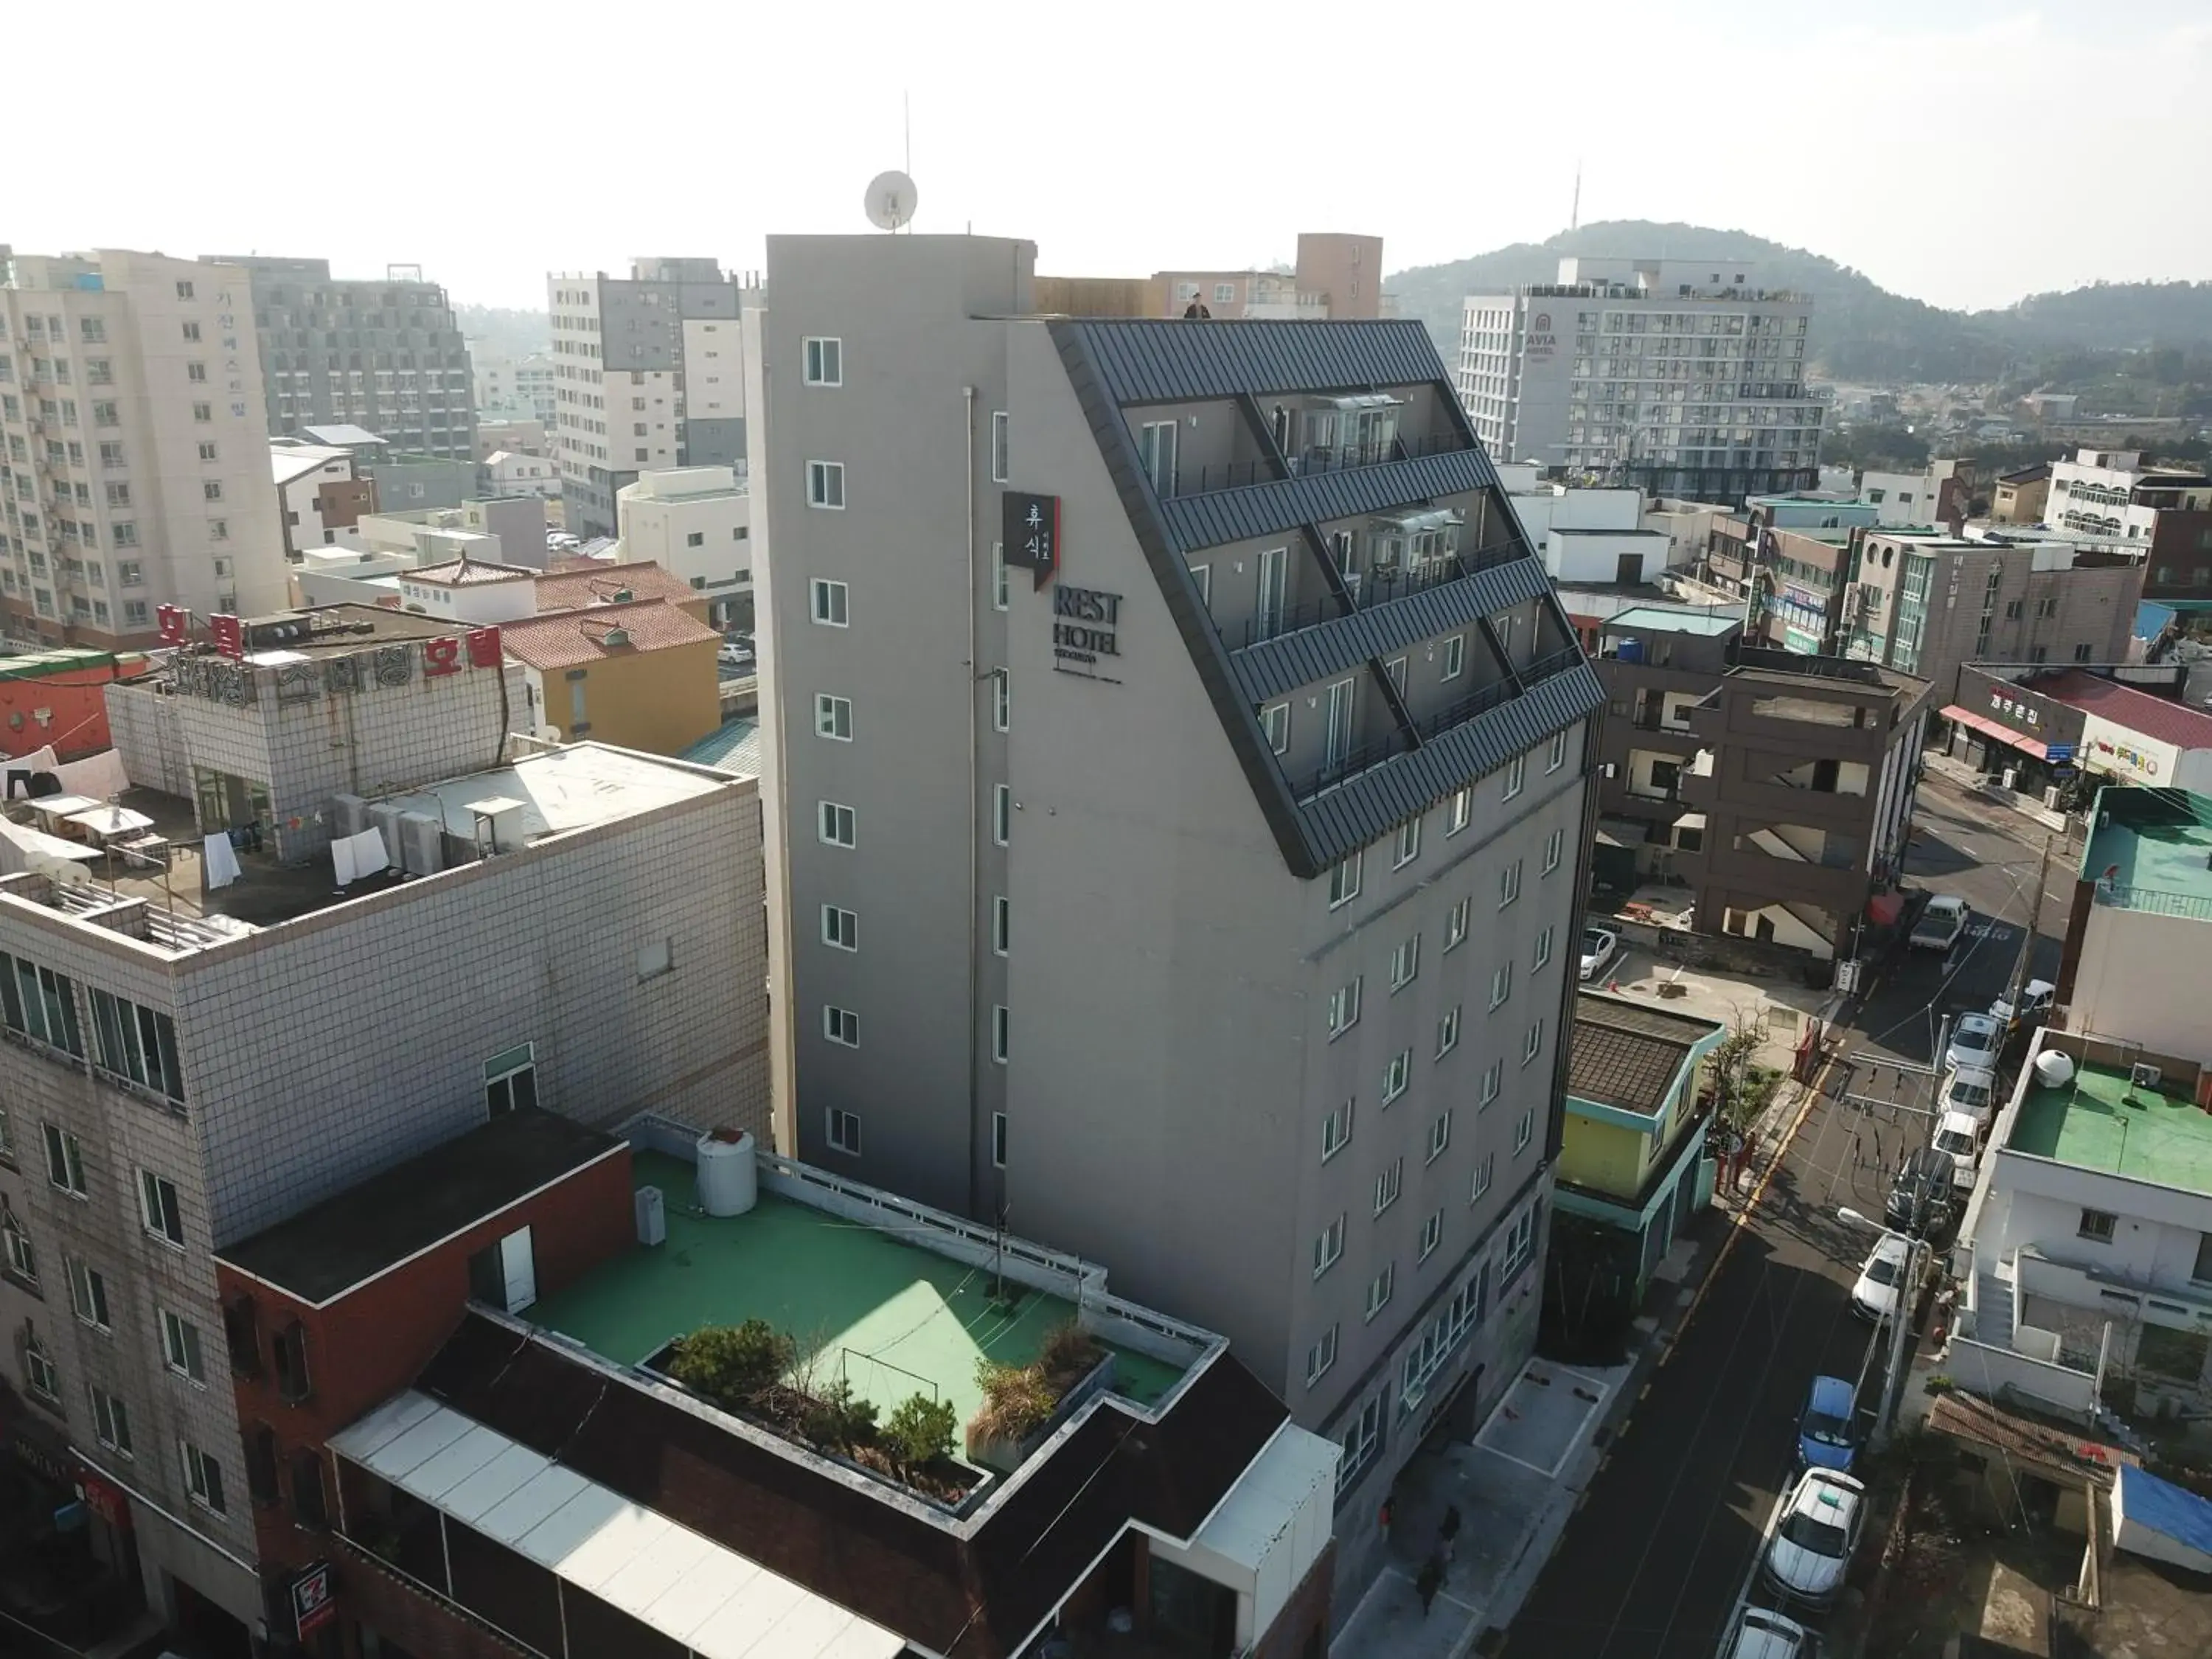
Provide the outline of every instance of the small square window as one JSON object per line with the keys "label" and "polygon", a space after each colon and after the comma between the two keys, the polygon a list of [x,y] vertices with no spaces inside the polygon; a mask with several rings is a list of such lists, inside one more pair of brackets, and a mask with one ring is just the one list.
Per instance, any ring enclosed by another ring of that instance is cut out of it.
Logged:
{"label": "small square window", "polygon": [[1563,730],[1551,738],[1547,753],[1547,771],[1556,771],[1565,763],[1567,748],[1567,732]]}
{"label": "small square window", "polygon": [[1008,1115],[1002,1112],[994,1112],[992,1118],[992,1161],[994,1167],[1006,1168],[1007,1158]]}
{"label": "small square window", "polygon": [[1450,1136],[1452,1114],[1448,1109],[1432,1120],[1428,1139],[1426,1161],[1431,1162],[1447,1149]]}
{"label": "small square window", "polygon": [[991,416],[990,443],[991,477],[994,482],[1003,483],[1008,481],[1010,475],[1010,416],[1008,411],[994,411]]}
{"label": "small square window", "polygon": [[2085,1240],[2101,1243],[2110,1243],[2115,1235],[2117,1218],[2113,1213],[2084,1207],[2080,1212],[2077,1236]]}
{"label": "small square window", "polygon": [[1491,1185],[1494,1171],[1494,1152],[1484,1154],[1474,1168],[1469,1203],[1479,1200],[1486,1192]]}
{"label": "small square window", "polygon": [[1354,1102],[1347,1100],[1327,1115],[1322,1122],[1322,1162],[1326,1163],[1346,1145],[1351,1136],[1354,1114]]}
{"label": "small square window", "polygon": [[1525,1036],[1522,1059],[1524,1065],[1533,1060],[1541,1050],[1545,1022],[1540,1018],[1531,1024]]}
{"label": "small square window", "polygon": [[849,625],[849,594],[848,585],[842,581],[816,578],[811,581],[811,616],[815,624],[842,628]]}
{"label": "small square window", "polygon": [[1010,1011],[1005,1005],[997,1005],[993,1007],[991,1029],[992,1058],[995,1063],[1008,1064],[1010,1060]]}
{"label": "small square window", "polygon": [[1416,933],[1399,944],[1393,951],[1390,965],[1391,990],[1394,994],[1411,982],[1419,973],[1419,935]]}
{"label": "small square window", "polygon": [[1541,873],[1547,875],[1558,868],[1562,861],[1564,842],[1564,830],[1555,829],[1549,833],[1547,840]]}
{"label": "small square window", "polygon": [[1446,836],[1454,836],[1466,829],[1471,821],[1473,791],[1469,788],[1462,788],[1450,797],[1447,811]]}
{"label": "small square window", "polygon": [[1490,1007],[1493,1010],[1500,1006],[1510,998],[1512,982],[1512,963],[1509,961],[1501,963],[1494,969],[1491,993]]}
{"label": "small square window", "polygon": [[205,1381],[200,1334],[197,1327],[166,1309],[161,1314],[164,1358],[167,1369],[195,1382]]}
{"label": "small square window", "polygon": [[830,904],[821,906],[821,929],[823,943],[835,948],[849,951],[858,951],[857,913]]}
{"label": "small square window", "polygon": [[1552,926],[1547,926],[1539,933],[1534,946],[1532,969],[1540,970],[1548,963],[1553,953],[1554,929]]}
{"label": "small square window", "polygon": [[852,741],[852,703],[848,698],[826,694],[817,694],[815,701],[817,736],[834,740],[848,742]]}
{"label": "small square window", "polygon": [[994,953],[1002,957],[1009,954],[1011,917],[1009,898],[998,895],[993,900],[993,946]]}
{"label": "small square window", "polygon": [[1328,903],[1331,909],[1338,908],[1357,896],[1360,891],[1364,852],[1356,852],[1333,867],[1329,878]]}
{"label": "small square window", "polygon": [[854,1156],[860,1155],[861,1149],[861,1126],[860,1115],[850,1110],[831,1108],[825,1114],[825,1139],[830,1150]]}
{"label": "small square window", "polygon": [[818,802],[818,836],[824,844],[849,848],[856,847],[856,815],[851,807],[827,801]]}
{"label": "small square window", "polygon": [[1333,1040],[1359,1020],[1362,980],[1356,976],[1332,994],[1328,1004],[1328,1033]]}
{"label": "small square window", "polygon": [[1306,1358],[1306,1382],[1310,1387],[1331,1368],[1335,1361],[1338,1346],[1338,1327],[1333,1323],[1323,1334],[1309,1350]]}
{"label": "small square window", "polygon": [[1317,1279],[1340,1258],[1343,1250],[1346,1218],[1344,1212],[1340,1212],[1315,1239],[1312,1252],[1312,1276]]}
{"label": "small square window", "polygon": [[1401,824],[1396,832],[1394,848],[1394,868],[1402,867],[1418,857],[1421,842],[1421,820],[1415,817]]}
{"label": "small square window", "polygon": [[1401,1049],[1387,1062],[1383,1075],[1382,1095],[1382,1103],[1387,1106],[1405,1092],[1409,1084],[1411,1049]]}
{"label": "small square window", "polygon": [[856,1012],[827,1004],[822,1012],[824,1039],[839,1045],[852,1048],[860,1047],[859,1017]]}
{"label": "small square window", "polygon": [[1440,1244],[1443,1218],[1443,1212],[1439,1209],[1424,1221],[1420,1235],[1418,1259],[1425,1261]]}
{"label": "small square window", "polygon": [[1395,1285],[1395,1263],[1388,1264],[1370,1281],[1365,1296],[1364,1318],[1370,1322],[1391,1299]]}
{"label": "small square window", "polygon": [[1501,910],[1514,903],[1520,895],[1522,865],[1522,860],[1516,859],[1500,870],[1498,907]]}
{"label": "small square window", "polygon": [[994,785],[993,823],[994,844],[1004,846],[1010,844],[1012,804],[1009,785]]}
{"label": "small square window", "polygon": [[1461,1008],[1455,1005],[1439,1019],[1436,1057],[1440,1059],[1452,1052],[1458,1045],[1461,1024]]}
{"label": "small square window", "polygon": [[1449,952],[1465,941],[1468,933],[1471,900],[1462,897],[1455,903],[1448,914],[1443,947],[1444,951]]}
{"label": "small square window", "polygon": [[1504,783],[1502,799],[1511,799],[1522,792],[1525,778],[1525,756],[1516,755],[1509,761],[1504,769]]}
{"label": "small square window", "polygon": [[1482,1075],[1479,1103],[1486,1106],[1498,1098],[1502,1088],[1502,1060],[1495,1060],[1486,1068]]}
{"label": "small square window", "polygon": [[1524,1111],[1516,1121],[1514,1139],[1514,1150],[1516,1155],[1532,1142],[1534,1115],[1532,1109]]}
{"label": "small square window", "polygon": [[843,463],[811,460],[806,463],[808,505],[811,507],[830,510],[842,510],[846,505],[845,470]]}
{"label": "small square window", "polygon": [[835,337],[810,337],[804,341],[804,380],[807,386],[834,387],[842,386],[842,340]]}
{"label": "small square window", "polygon": [[1375,1184],[1373,1213],[1379,1216],[1396,1201],[1401,1189],[1403,1158],[1393,1161],[1376,1178]]}
{"label": "small square window", "polygon": [[139,1170],[143,1224],[146,1231],[180,1248],[185,1241],[176,1186],[172,1182],[143,1168]]}

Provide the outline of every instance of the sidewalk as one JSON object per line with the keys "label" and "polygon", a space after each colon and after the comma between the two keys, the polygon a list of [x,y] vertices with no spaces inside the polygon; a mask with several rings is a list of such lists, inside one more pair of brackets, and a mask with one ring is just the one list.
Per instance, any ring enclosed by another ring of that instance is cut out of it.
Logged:
{"label": "sidewalk", "polygon": [[[1720,1193],[1693,1236],[1680,1239],[1656,1271],[1647,1312],[1635,1321],[1626,1363],[1607,1368],[1571,1367],[1540,1358],[1531,1359],[1472,1441],[1454,1440],[1425,1453],[1406,1468],[1395,1496],[1389,1565],[1359,1602],[1331,1648],[1331,1659],[1466,1659],[1485,1631],[1506,1627],[1516,1614],[1632,1411],[1647,1377],[1686,1316],[1759,1178],[1753,1170],[1741,1195]],[[1437,1546],[1444,1510],[1456,1506],[1462,1522],[1443,1586],[1425,1616],[1416,1589],[1417,1575]],[[1759,1146],[1778,1146],[1805,1096],[1799,1085],[1785,1082],[1757,1126]]]}
{"label": "sidewalk", "polygon": [[2045,807],[2039,796],[2004,789],[1999,782],[1966,763],[1932,750],[1923,753],[1924,769],[1961,788],[1970,790],[2051,830],[2069,831],[2070,821],[2066,814]]}

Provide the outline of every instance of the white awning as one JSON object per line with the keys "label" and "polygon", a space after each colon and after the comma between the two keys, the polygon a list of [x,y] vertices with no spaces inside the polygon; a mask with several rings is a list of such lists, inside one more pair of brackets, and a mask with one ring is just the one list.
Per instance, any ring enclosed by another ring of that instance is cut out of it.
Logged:
{"label": "white awning", "polygon": [[1364,394],[1350,394],[1327,398],[1320,400],[1326,406],[1340,410],[1358,410],[1401,405],[1405,400],[1390,393],[1374,392]]}
{"label": "white awning", "polygon": [[422,1501],[525,1556],[708,1659],[894,1659],[907,1645],[902,1638],[414,1390],[388,1401],[329,1441],[331,1448]]}
{"label": "white awning", "polygon": [[1376,515],[1376,522],[1389,526],[1401,532],[1416,532],[1460,526],[1464,523],[1464,514],[1454,509],[1438,508]]}

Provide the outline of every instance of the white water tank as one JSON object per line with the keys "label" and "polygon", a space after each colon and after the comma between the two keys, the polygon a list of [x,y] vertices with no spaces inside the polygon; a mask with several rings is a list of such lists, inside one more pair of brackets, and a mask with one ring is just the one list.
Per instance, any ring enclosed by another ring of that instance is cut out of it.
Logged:
{"label": "white water tank", "polygon": [[2033,1066],[2039,1084],[2045,1087],[2063,1087],[2073,1079],[2075,1070],[2075,1063],[2066,1053],[2055,1049],[2046,1049],[2037,1055]]}
{"label": "white water tank", "polygon": [[647,1186],[637,1188],[633,1197],[637,1241],[643,1245],[656,1246],[664,1243],[666,1236],[664,1194],[659,1187]]}
{"label": "white water tank", "polygon": [[755,1139],[746,1131],[717,1130],[701,1136],[696,1144],[697,1200],[702,1209],[709,1216],[726,1217],[747,1213],[757,1205],[757,1174]]}

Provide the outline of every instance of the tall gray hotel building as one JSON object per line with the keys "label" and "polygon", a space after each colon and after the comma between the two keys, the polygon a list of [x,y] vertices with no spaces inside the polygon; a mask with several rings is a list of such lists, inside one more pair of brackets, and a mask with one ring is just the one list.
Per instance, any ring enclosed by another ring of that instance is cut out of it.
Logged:
{"label": "tall gray hotel building", "polygon": [[1340,1586],[1364,1582],[1378,1565],[1380,1500],[1428,1429],[1486,1413],[1533,1346],[1593,801],[1588,733],[1603,697],[1421,325],[1411,321],[1087,320],[1035,313],[1033,243],[977,236],[772,237],[764,307],[745,317],[766,741],[773,975],[802,1158],[1103,1262],[1118,1292],[1218,1328],[1305,1425],[1346,1446],[1337,1522]]}

